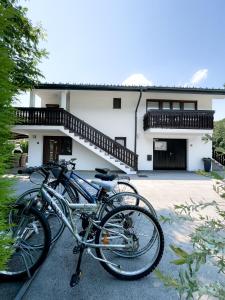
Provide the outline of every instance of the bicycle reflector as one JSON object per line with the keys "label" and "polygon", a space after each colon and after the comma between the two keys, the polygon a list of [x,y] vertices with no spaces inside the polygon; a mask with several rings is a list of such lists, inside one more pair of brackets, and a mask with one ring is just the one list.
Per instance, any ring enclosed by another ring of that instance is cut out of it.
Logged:
{"label": "bicycle reflector", "polygon": [[109,243],[109,233],[104,233],[103,235],[102,242],[103,244],[108,245]]}

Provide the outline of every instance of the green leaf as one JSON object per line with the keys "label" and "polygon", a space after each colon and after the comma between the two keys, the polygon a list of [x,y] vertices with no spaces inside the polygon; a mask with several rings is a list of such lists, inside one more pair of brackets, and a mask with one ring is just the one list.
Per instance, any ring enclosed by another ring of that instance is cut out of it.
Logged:
{"label": "green leaf", "polygon": [[170,263],[177,265],[182,265],[187,263],[186,259],[182,258],[180,259],[170,261]]}
{"label": "green leaf", "polygon": [[179,247],[173,246],[175,245],[170,245],[170,247],[174,253],[178,256],[183,258],[187,258],[189,255],[188,253]]}

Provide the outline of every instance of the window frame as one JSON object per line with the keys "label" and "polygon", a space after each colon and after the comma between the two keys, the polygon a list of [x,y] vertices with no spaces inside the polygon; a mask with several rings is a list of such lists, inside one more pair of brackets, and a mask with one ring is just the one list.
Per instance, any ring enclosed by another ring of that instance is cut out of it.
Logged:
{"label": "window frame", "polygon": [[[121,109],[122,107],[122,99],[118,97],[114,97],[116,98],[113,98],[113,109]],[[119,100],[119,102],[116,102],[117,101]],[[118,104],[119,103],[119,106]]]}
{"label": "window frame", "polygon": [[119,139],[124,141],[124,146],[119,143],[121,146],[126,147],[127,141],[127,137],[115,137],[115,141],[118,143],[117,139],[118,141]]}
{"label": "window frame", "polygon": [[[184,108],[184,103],[194,103],[195,107],[194,111],[195,110],[198,110],[198,104],[197,100],[180,100],[164,99],[146,99],[146,113],[148,110],[148,102],[159,102],[159,110],[166,111],[172,110],[173,111],[179,111],[179,110],[175,110],[172,108],[173,102],[176,102],[180,104],[180,112],[181,111],[185,111]],[[170,109],[163,109],[163,102],[169,102],[170,104]]]}

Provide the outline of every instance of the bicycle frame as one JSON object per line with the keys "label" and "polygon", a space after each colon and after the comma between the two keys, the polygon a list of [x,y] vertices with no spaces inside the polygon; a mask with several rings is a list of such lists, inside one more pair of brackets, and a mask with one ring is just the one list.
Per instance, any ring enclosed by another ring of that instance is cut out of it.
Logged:
{"label": "bicycle frame", "polygon": [[[72,171],[71,171],[69,175],[68,174],[64,174],[65,178],[67,178],[69,182],[73,187],[73,188],[77,190],[77,192],[81,194],[89,203],[96,203],[96,201],[100,192],[101,190],[101,188],[99,188],[95,185],[91,183],[85,179],[78,175]],[[79,181],[79,179],[83,181],[89,185],[91,187],[96,190],[96,196],[91,195],[83,186]],[[64,190],[63,194],[65,192]]]}
{"label": "bicycle frame", "polygon": [[[123,238],[127,241],[127,245],[122,244],[120,245],[112,245],[98,244],[92,243],[88,241],[88,236],[93,225],[100,229],[103,228],[97,224],[101,221],[90,220],[91,221],[87,229],[84,237],[81,237],[78,232],[77,228],[73,222],[72,217],[72,212],[82,213],[86,212],[87,213],[97,213],[99,209],[101,204],[100,202],[96,203],[80,204],[81,203],[75,204],[70,202],[60,194],[46,184],[44,183],[41,188],[41,192],[44,199],[59,217],[75,238],[82,244],[89,247],[94,248],[106,248],[110,249],[115,248],[129,248],[133,240],[120,233],[113,230],[107,228],[107,232],[115,233],[119,236]],[[57,199],[62,201],[68,209],[69,213],[69,220],[63,212],[50,195],[50,194]],[[118,229],[120,227],[117,225]]]}

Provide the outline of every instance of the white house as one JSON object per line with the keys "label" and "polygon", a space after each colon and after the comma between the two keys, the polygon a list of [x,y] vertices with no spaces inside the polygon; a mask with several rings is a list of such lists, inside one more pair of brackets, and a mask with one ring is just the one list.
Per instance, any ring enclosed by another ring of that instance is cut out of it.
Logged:
{"label": "white house", "polygon": [[[30,95],[30,107],[18,108],[17,113],[23,120],[13,128],[13,132],[29,135],[29,141],[28,166],[38,166],[50,160],[77,158],[77,170],[92,170],[96,167],[106,167],[112,170],[121,170],[127,173],[133,173],[137,170],[160,170],[167,169],[192,171],[203,168],[202,158],[212,156],[212,147],[211,142],[205,143],[201,138],[206,134],[212,134],[213,124],[212,100],[225,98],[225,89],[213,89],[169,87],[152,87],[104,85],[56,84],[45,83],[37,85]],[[41,103],[41,107],[37,107],[37,102]]]}

